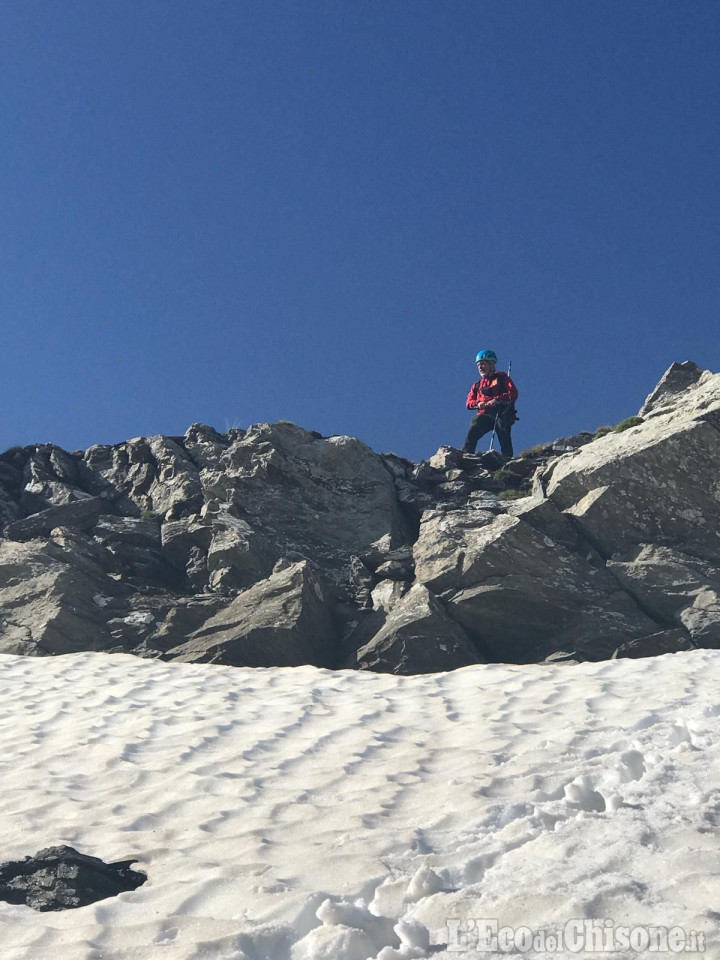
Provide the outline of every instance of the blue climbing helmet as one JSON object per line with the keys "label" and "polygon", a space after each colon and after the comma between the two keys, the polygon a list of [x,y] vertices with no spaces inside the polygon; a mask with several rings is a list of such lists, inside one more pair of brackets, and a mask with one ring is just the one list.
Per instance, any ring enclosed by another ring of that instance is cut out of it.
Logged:
{"label": "blue climbing helmet", "polygon": [[491,362],[497,362],[497,355],[491,350],[485,350],[479,351],[476,357],[476,363],[484,360]]}

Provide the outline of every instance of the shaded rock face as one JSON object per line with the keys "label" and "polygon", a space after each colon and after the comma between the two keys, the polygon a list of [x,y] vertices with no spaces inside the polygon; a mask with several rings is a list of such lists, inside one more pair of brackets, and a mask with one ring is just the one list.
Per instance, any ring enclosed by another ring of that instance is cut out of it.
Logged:
{"label": "shaded rock face", "polygon": [[281,570],[237,596],[230,604],[191,634],[186,642],[168,651],[169,658],[184,662],[209,662],[235,666],[296,666],[307,664],[318,666],[333,666],[335,661],[335,644],[336,632],[328,596],[305,560]]}
{"label": "shaded rock face", "polygon": [[132,860],[107,864],[98,858],[85,855],[68,846],[56,846],[41,850],[33,856],[0,865],[0,900],[13,904],[24,904],[40,911],[55,911],[81,907],[137,888],[147,881],[146,874],[131,869]]}
{"label": "shaded rock face", "polygon": [[9,450],[0,456],[0,652],[43,656],[89,649],[241,666],[314,665],[412,673],[452,669],[476,662],[571,662],[720,645],[720,377],[687,362],[672,365],[641,408],[642,419],[622,432],[582,433],[533,448],[507,464],[494,452],[471,456],[447,445],[421,464],[374,452],[355,438],[322,436],[289,423],[261,424],[223,434],[197,423],[182,437],[149,437],[70,454],[50,444]]}
{"label": "shaded rock face", "polygon": [[410,675],[445,671],[483,661],[478,650],[461,627],[448,616],[439,600],[423,584],[417,583],[391,609],[377,633],[359,649],[348,665],[376,671]]}

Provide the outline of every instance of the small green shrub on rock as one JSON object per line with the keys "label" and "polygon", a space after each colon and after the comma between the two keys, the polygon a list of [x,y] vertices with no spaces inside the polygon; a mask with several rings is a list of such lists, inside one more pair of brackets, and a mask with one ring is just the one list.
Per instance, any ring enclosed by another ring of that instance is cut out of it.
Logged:
{"label": "small green shrub on rock", "polygon": [[626,430],[644,423],[644,418],[637,416],[632,416],[625,419],[616,425],[613,432],[618,433],[624,432]]}
{"label": "small green shrub on rock", "polygon": [[499,500],[512,500],[530,496],[529,491],[517,489],[506,489],[496,493]]}
{"label": "small green shrub on rock", "polygon": [[551,444],[544,443],[540,443],[523,450],[518,456],[519,458],[543,455],[549,450],[551,450]]}

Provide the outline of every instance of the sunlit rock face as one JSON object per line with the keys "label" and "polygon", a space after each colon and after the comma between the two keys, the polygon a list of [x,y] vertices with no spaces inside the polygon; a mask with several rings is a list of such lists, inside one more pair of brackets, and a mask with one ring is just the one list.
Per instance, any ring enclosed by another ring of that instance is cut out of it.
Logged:
{"label": "sunlit rock face", "polygon": [[44,656],[89,649],[248,666],[309,665],[403,673],[436,672],[479,662],[575,662],[720,645],[720,376],[688,362],[672,364],[635,416],[613,431],[586,432],[535,447],[506,464],[495,452],[471,457],[448,445],[420,464],[373,451],[354,437],[323,437],[284,421],[221,433],[197,423],[182,437],[155,436],[70,453],[50,444],[10,449],[0,456],[0,652]]}

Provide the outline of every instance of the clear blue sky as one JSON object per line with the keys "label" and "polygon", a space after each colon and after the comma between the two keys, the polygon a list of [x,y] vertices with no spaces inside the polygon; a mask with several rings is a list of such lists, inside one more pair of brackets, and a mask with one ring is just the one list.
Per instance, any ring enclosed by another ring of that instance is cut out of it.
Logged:
{"label": "clear blue sky", "polygon": [[632,415],[671,361],[689,359],[720,371],[720,4],[715,0],[33,0],[5,0],[0,31],[2,403],[0,447],[51,441],[70,450],[155,433],[177,434],[197,420],[221,429],[283,418],[326,434],[346,433],[413,459],[428,457],[443,443],[461,444],[468,420],[463,401],[475,378],[475,351],[492,347],[512,369],[521,392],[515,449]]}

